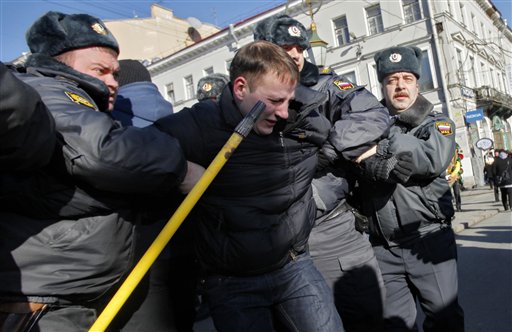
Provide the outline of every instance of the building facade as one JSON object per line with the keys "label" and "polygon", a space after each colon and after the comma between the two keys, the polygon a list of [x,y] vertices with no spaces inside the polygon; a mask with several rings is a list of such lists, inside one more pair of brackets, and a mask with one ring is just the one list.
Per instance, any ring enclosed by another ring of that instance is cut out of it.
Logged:
{"label": "building facade", "polygon": [[203,23],[194,18],[183,19],[175,16],[172,10],[156,4],[151,5],[151,17],[143,18],[138,17],[120,20],[106,20],[104,21],[108,28],[115,36],[121,47],[120,59],[136,59],[148,65],[153,62],[157,61],[168,56],[213,34],[217,33],[221,29],[211,24]]}
{"label": "building facade", "polygon": [[456,124],[458,142],[465,154],[463,161],[465,186],[483,185],[483,158],[486,151],[476,147],[476,142],[483,138],[492,139],[495,148],[512,149],[512,33],[491,1],[485,0],[464,1],[460,0],[437,1],[433,0],[405,0],[358,2],[354,1],[333,1],[325,0],[315,8],[304,8],[305,1],[296,0],[285,4],[232,25],[198,42],[155,62],[148,67],[155,82],[164,96],[173,103],[176,111],[196,103],[195,94],[197,81],[202,77],[213,72],[229,74],[229,65],[237,49],[253,40],[253,29],[259,21],[276,14],[285,13],[295,18],[308,27],[314,18],[318,34],[327,44],[326,65],[358,84],[364,85],[379,98],[382,96],[377,78],[373,57],[376,52],[390,46],[417,46],[424,52],[420,82],[421,92],[434,105],[435,109],[449,115]]}

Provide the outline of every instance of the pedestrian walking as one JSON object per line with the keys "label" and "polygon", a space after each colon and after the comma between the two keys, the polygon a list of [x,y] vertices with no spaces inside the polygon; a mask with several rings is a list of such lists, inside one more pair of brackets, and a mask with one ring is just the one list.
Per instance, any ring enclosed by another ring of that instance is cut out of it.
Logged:
{"label": "pedestrian walking", "polygon": [[502,149],[498,151],[498,158],[496,158],[493,166],[494,172],[496,179],[496,183],[501,193],[501,197],[503,206],[505,211],[509,211],[512,207],[512,158],[507,150]]}

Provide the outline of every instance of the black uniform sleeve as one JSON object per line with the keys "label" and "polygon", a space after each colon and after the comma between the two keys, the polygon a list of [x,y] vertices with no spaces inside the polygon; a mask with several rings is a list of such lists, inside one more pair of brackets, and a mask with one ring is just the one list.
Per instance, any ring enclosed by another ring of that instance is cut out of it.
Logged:
{"label": "black uniform sleeve", "polygon": [[357,87],[342,78],[338,77],[333,79],[328,88],[330,96],[331,118],[333,125],[329,137],[329,141],[338,153],[348,160],[354,160],[388,134],[390,123],[390,118],[387,109],[367,90],[363,87]]}
{"label": "black uniform sleeve", "polygon": [[174,138],[161,132],[152,126],[143,128],[129,127],[122,127],[107,114],[99,111],[90,97],[82,90],[69,83],[47,78],[34,83],[55,120],[57,130],[62,141],[62,155],[65,161],[67,170],[74,177],[100,190],[124,193],[166,193],[182,182],[187,170],[186,161],[178,141]]}
{"label": "black uniform sleeve", "polygon": [[54,150],[56,139],[53,119],[43,103],[39,95],[33,88],[16,78],[4,64],[0,62],[0,171],[21,171],[33,169],[46,165],[49,161]]}
{"label": "black uniform sleeve", "polygon": [[452,120],[442,114],[437,114],[425,125],[421,127],[415,135],[397,133],[390,135],[387,152],[393,155],[409,151],[412,155],[413,171],[410,178],[419,180],[437,177],[446,171],[455,150],[455,126]]}

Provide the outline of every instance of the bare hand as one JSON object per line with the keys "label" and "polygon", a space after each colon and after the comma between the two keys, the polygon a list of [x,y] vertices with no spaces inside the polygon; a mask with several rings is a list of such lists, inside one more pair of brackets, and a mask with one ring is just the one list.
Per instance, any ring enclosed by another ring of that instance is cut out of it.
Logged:
{"label": "bare hand", "polygon": [[201,177],[203,174],[205,170],[205,168],[195,163],[188,161],[187,162],[187,173],[183,181],[179,186],[179,190],[184,194],[188,194]]}

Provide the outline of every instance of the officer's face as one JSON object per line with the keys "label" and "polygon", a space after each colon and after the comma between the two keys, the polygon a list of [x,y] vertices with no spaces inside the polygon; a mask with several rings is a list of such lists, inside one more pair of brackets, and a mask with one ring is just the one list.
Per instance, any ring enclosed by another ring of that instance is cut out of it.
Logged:
{"label": "officer's face", "polygon": [[117,82],[120,67],[117,58],[118,55],[112,49],[104,47],[89,47],[87,48],[78,49],[67,52],[67,54],[65,63],[77,71],[94,77],[100,80],[106,84],[109,90],[109,110],[112,110],[119,86],[118,81]]}
{"label": "officer's face", "polygon": [[408,109],[415,101],[419,93],[419,85],[416,77],[414,74],[407,72],[396,72],[398,73],[393,73],[385,77],[382,83],[382,91],[388,108],[392,114],[400,113]]}
{"label": "officer's face", "polygon": [[240,110],[244,116],[249,113],[258,100],[263,101],[267,105],[265,109],[254,125],[253,130],[260,135],[268,135],[272,133],[274,127],[279,119],[288,119],[288,108],[290,100],[294,97],[296,82],[292,82],[286,79],[281,78],[275,73],[268,73],[260,78],[257,82],[253,82],[252,87],[250,87],[248,81],[242,76],[236,78],[233,85],[234,93],[238,105]]}
{"label": "officer's face", "polygon": [[300,73],[303,68],[305,59],[304,58],[304,51],[300,46],[294,45],[285,45],[281,47],[292,57],[292,58],[297,65]]}

